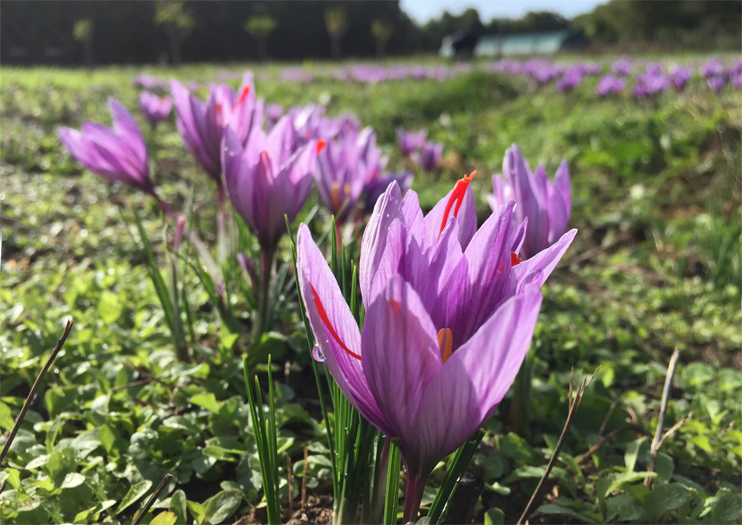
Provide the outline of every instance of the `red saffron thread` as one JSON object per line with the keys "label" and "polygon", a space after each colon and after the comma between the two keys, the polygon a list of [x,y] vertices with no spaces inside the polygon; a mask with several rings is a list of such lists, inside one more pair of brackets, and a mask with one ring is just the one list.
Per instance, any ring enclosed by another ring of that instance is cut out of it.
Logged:
{"label": "red saffron thread", "polygon": [[453,214],[456,218],[460,209],[469,184],[476,174],[475,170],[469,176],[465,176],[457,182],[446,205],[440,228],[439,235],[444,230],[452,207],[456,203]]}
{"label": "red saffron thread", "polygon": [[318,313],[324,325],[328,330],[332,336],[344,351],[356,359],[361,360],[361,356],[358,354],[350,350],[342,341],[332,326],[326,312],[314,286],[310,282],[310,286],[313,293]]}

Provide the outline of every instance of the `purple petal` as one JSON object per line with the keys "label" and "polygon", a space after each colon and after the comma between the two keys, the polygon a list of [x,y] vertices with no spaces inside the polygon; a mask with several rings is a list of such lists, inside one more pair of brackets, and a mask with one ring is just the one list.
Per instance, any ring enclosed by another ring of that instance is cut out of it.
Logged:
{"label": "purple petal", "polygon": [[364,351],[362,365],[371,391],[382,413],[386,416],[391,432],[390,436],[411,439],[417,434],[418,406],[428,384],[442,366],[438,346],[436,330],[417,293],[399,274],[390,278],[384,293],[380,294],[367,311],[361,338]]}
{"label": "purple petal", "polygon": [[530,288],[506,301],[469,341],[454,352],[429,384],[420,404],[418,459],[421,468],[432,468],[438,460],[451,453],[468,439],[490,416],[509,389],[518,372],[528,350],[538,316],[542,298],[538,289]]}
{"label": "purple petal", "polygon": [[566,233],[553,245],[530,258],[513,267],[515,278],[517,282],[517,293],[520,293],[527,286],[541,287],[551,273],[570,245],[578,230],[574,229]]}
{"label": "purple petal", "polygon": [[314,294],[315,290],[333,329],[347,348],[353,352],[361,355],[361,335],[357,325],[330,269],[319,249],[314,242],[306,225],[302,224],[299,228],[297,244],[297,263],[299,283],[308,318],[319,347],[326,359],[325,363],[340,389],[356,409],[373,424],[383,432],[389,434],[391,430],[372,395],[360,361],[346,352],[335,339],[320,317]]}
{"label": "purple petal", "polygon": [[364,232],[362,240],[359,268],[361,293],[365,307],[368,308],[371,303],[371,286],[380,261],[386,248],[388,231],[393,221],[400,216],[402,208],[402,198],[398,184],[392,183],[378,200]]}

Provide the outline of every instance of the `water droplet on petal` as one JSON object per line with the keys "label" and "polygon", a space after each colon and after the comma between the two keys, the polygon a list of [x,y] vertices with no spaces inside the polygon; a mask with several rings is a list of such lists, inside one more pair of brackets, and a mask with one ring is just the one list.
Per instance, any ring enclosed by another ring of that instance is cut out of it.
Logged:
{"label": "water droplet on petal", "polygon": [[325,357],[323,353],[321,351],[318,344],[313,347],[312,354],[313,357],[316,361],[321,363],[325,361]]}

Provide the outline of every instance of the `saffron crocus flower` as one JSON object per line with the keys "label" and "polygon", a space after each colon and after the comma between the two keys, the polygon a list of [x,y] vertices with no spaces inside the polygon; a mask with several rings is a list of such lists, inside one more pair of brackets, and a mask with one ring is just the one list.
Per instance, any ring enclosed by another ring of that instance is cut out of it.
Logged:
{"label": "saffron crocus flower", "polygon": [[367,183],[364,188],[365,198],[363,209],[363,214],[370,214],[373,210],[376,203],[381,196],[393,182],[397,182],[403,194],[408,190],[414,177],[411,172],[404,172],[400,173],[386,173],[376,177]]}
{"label": "saffron crocus flower", "polygon": [[517,203],[515,213],[520,221],[529,220],[521,252],[525,258],[530,258],[557,242],[566,230],[571,210],[571,199],[568,164],[563,160],[558,169],[553,182],[548,180],[544,169],[541,165],[533,173],[517,147],[514,143],[506,152],[503,164],[503,175],[493,175],[494,194],[487,196],[491,207],[494,211],[512,199]]}
{"label": "saffron crocus flower", "polygon": [[604,98],[611,94],[620,94],[624,88],[627,81],[623,78],[618,78],[611,75],[605,75],[600,80],[596,89],[596,93],[599,97]]}
{"label": "saffron crocus flower", "polygon": [[345,134],[336,140],[328,141],[325,150],[319,155],[315,173],[319,194],[326,207],[339,223],[344,222],[353,210],[366,184],[376,178],[383,167],[385,160],[381,158],[380,152],[375,145],[375,134],[371,128],[367,127],[358,134],[352,133]]}
{"label": "saffron crocus flower", "polygon": [[286,230],[284,214],[292,222],[305,203],[310,193],[313,180],[312,174],[317,158],[317,153],[325,144],[321,141],[315,141],[296,148],[296,134],[291,117],[283,116],[267,135],[260,129],[255,129],[247,145],[243,146],[238,134],[228,126],[222,144],[222,164],[229,197],[235,209],[256,236],[264,252],[271,253]]}
{"label": "saffron crocus flower", "polygon": [[228,126],[233,129],[240,142],[244,145],[251,130],[262,126],[263,112],[262,101],[256,100],[251,73],[246,73],[243,78],[243,82],[237,96],[227,85],[212,86],[208,100],[204,103],[194,96],[180,83],[175,80],[171,81],[171,89],[177,113],[176,125],[186,147],[196,160],[221,188],[221,168],[220,164],[221,154],[220,147],[224,129]]}
{"label": "saffron crocus flower", "polygon": [[404,522],[415,521],[427,476],[439,461],[462,445],[493,413],[513,382],[529,346],[542,299],[539,289],[570,244],[575,232],[570,232],[554,246],[530,260],[521,262],[515,252],[522,239],[523,225],[516,225],[513,201],[501,207],[477,230],[473,195],[466,177],[424,218],[413,190],[403,200],[397,183],[391,185],[377,203],[361,242],[360,286],[366,313],[363,327],[360,331],[329,267],[306,226],[301,224],[298,237],[298,278],[309,321],[329,371],[350,403],[389,438],[398,439],[408,476]]}
{"label": "saffron crocus flower", "polygon": [[140,95],[139,102],[141,111],[150,123],[155,125],[167,118],[171,111],[172,103],[169,97],[159,97],[152,93],[144,91]]}
{"label": "saffron crocus flower", "polygon": [[265,107],[265,115],[268,119],[268,129],[272,128],[275,124],[281,117],[283,114],[283,107],[279,104],[267,104]]}
{"label": "saffron crocus flower", "polygon": [[631,60],[626,57],[621,57],[612,63],[612,70],[615,74],[623,76],[627,76],[631,73],[632,65]]}
{"label": "saffron crocus flower", "polygon": [[58,133],[60,140],[74,158],[87,169],[111,181],[138,187],[148,193],[154,193],[153,185],[149,177],[148,158],[145,141],[139,128],[130,113],[115,99],[109,97],[109,108],[113,117],[113,129],[98,123],[84,122],[81,132],[70,128],[61,128]]}
{"label": "saffron crocus flower", "polygon": [[431,172],[437,168],[439,162],[443,152],[443,145],[439,143],[426,142],[423,146],[420,152],[416,152],[412,154],[412,159],[423,168],[426,172]]}
{"label": "saffron crocus flower", "polygon": [[561,92],[570,91],[576,87],[581,83],[583,78],[581,71],[577,68],[571,68],[557,81],[556,85],[556,89]]}
{"label": "saffron crocus flower", "polygon": [[673,86],[676,91],[683,91],[688,83],[692,77],[694,71],[690,67],[686,67],[673,65],[669,70],[669,74],[670,80]]}
{"label": "saffron crocus flower", "polygon": [[709,86],[715,93],[719,93],[725,85],[727,80],[725,75],[719,75],[717,76],[712,76],[707,79],[707,82]]}
{"label": "saffron crocus flower", "polygon": [[406,132],[401,128],[397,128],[396,133],[401,155],[406,156],[422,147],[426,140],[427,134],[427,130],[421,130],[417,132]]}

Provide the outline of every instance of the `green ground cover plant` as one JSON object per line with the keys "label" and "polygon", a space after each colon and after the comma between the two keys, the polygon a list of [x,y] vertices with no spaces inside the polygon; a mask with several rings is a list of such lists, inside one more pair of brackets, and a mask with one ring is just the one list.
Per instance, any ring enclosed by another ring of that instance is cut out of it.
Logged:
{"label": "green ground cover plant", "polygon": [[[741,191],[742,93],[728,86],[717,95],[695,78],[686,91],[644,100],[594,97],[595,78],[567,94],[479,68],[450,79],[358,84],[320,76],[312,83],[284,82],[274,67],[255,68],[258,96],[285,106],[321,102],[331,115],[349,111],[375,130],[391,165],[404,165],[395,148],[395,128],[428,129],[429,137],[446,147],[440,170],[431,175],[417,169],[412,187],[429,210],[465,172],[479,171],[472,183],[480,222],[490,213],[486,197],[492,190],[491,173],[500,173],[504,151],[515,141],[528,159],[553,173],[563,157],[569,162],[572,187],[571,227],[580,229],[577,238],[544,289],[544,301],[529,355],[530,373],[525,396],[508,395],[489,422],[463,482],[448,507],[448,522],[515,523],[553,455],[568,412],[570,378],[598,373],[586,390],[557,460],[527,517],[531,523],[739,523],[742,518],[742,434]],[[71,316],[75,325],[41,385],[0,469],[0,523],[130,523],[167,473],[173,475],[139,523],[266,523],[269,517],[253,418],[245,389],[243,358],[267,398],[269,370],[273,380],[277,483],[283,522],[329,522],[334,475],[323,414],[293,276],[290,239],[282,239],[277,256],[284,281],[274,330],[253,338],[249,329],[250,295],[237,285],[226,291],[226,304],[219,305],[190,246],[182,251],[175,296],[191,313],[180,320],[190,359],[178,360],[172,321],[162,306],[144,242],[167,283],[173,269],[168,248],[172,233],[152,201],[128,187],[109,183],[78,166],[55,135],[60,125],[78,128],[84,120],[108,122],[107,97],[114,96],[142,122],[131,78],[142,71],[122,67],[85,71],[3,68],[0,96],[2,118],[0,212],[3,233],[0,284],[0,446],[4,445],[33,383]],[[144,128],[158,191],[175,209],[191,210],[192,225],[209,247],[217,243],[216,208],[211,183],[184,149],[172,118],[155,128]],[[220,71],[213,65],[149,70],[149,74],[207,85]],[[666,408],[664,431],[682,423],[652,452],[668,365],[675,348],[680,352]],[[319,237],[332,229],[315,191],[300,217]],[[423,509],[429,509],[446,472],[446,460],[435,468],[423,498]]]}

